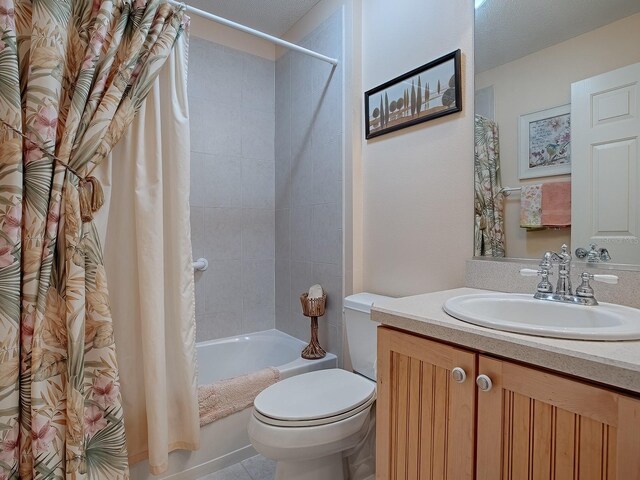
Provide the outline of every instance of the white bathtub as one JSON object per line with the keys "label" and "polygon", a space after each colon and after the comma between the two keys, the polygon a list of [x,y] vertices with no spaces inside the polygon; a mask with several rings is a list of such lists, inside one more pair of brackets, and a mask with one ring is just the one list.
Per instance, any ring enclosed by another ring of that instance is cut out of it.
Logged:
{"label": "white bathtub", "polygon": [[[197,343],[198,383],[202,385],[248,373],[272,366],[279,368],[281,379],[315,370],[337,367],[337,357],[329,352],[323,360],[305,360],[299,356],[306,343],[277,330],[269,330],[236,337]],[[175,451],[169,455],[169,470],[159,477],[155,477],[149,474],[147,461],[143,461],[131,466],[131,480],[164,478],[174,480],[191,480],[216,471],[256,454],[251,446],[247,433],[247,426],[251,412],[251,407],[212,423],[201,428],[200,450],[195,452]]]}

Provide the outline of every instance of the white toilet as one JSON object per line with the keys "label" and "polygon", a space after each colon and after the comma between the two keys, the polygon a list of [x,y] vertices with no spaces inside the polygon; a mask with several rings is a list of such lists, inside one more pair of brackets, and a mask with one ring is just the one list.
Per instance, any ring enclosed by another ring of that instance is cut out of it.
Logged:
{"label": "white toilet", "polygon": [[344,316],[351,360],[355,373],[339,369],[320,370],[288,378],[267,388],[256,397],[248,431],[251,442],[255,449],[264,456],[277,461],[276,480],[343,480],[343,455],[363,441],[369,432],[376,392],[376,328],[378,324],[370,319],[371,306],[390,298],[380,295],[361,293],[344,298]]}

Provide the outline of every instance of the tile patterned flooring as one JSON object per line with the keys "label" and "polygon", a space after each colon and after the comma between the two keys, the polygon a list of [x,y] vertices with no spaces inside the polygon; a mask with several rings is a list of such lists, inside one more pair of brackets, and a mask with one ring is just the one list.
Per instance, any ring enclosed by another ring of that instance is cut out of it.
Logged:
{"label": "tile patterned flooring", "polygon": [[273,480],[275,475],[276,462],[266,458],[261,455],[256,455],[236,464],[214,473],[202,477],[198,480]]}

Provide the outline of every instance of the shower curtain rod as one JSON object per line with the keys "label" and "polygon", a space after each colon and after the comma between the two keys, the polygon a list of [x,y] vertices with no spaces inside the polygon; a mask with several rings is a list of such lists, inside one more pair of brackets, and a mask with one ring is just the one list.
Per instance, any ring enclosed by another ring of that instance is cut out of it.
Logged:
{"label": "shower curtain rod", "polygon": [[168,0],[170,4],[179,6],[184,4],[186,11],[210,20],[227,26],[264,39],[276,44],[299,52],[313,57],[334,65],[338,65],[338,60],[321,54],[284,40],[241,24],[235,22],[174,0]]}

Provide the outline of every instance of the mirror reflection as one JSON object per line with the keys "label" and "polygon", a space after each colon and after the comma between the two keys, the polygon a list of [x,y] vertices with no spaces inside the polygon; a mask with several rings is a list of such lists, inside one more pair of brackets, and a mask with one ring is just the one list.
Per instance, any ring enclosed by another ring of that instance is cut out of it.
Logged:
{"label": "mirror reflection", "polygon": [[640,147],[640,2],[636,0],[587,1],[581,0],[538,0],[534,2],[507,0],[486,0],[476,11],[475,42],[475,255],[492,257],[539,258],[548,250],[558,250],[563,243],[569,245],[574,256],[590,263],[640,264]]}

